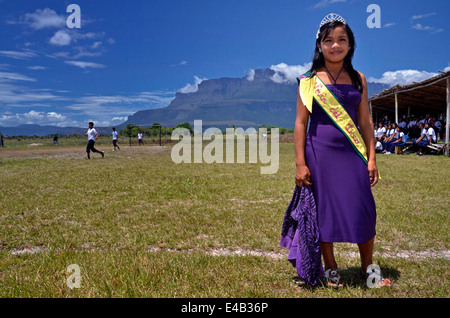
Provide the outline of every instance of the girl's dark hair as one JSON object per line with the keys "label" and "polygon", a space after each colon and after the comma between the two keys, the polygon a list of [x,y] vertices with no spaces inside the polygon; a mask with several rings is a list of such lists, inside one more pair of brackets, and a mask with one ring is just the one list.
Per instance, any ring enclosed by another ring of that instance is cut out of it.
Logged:
{"label": "girl's dark hair", "polygon": [[362,79],[358,72],[354,69],[352,64],[352,60],[356,45],[354,36],[352,31],[348,25],[343,23],[339,21],[331,21],[331,22],[324,24],[320,29],[319,37],[317,38],[316,43],[312,65],[309,71],[311,74],[311,76],[316,75],[316,73],[321,67],[325,66],[325,60],[323,54],[319,52],[317,45],[327,36],[331,30],[339,26],[342,26],[346,32],[349,39],[349,43],[350,49],[344,59],[344,66],[349,74],[351,78],[353,86],[361,93],[363,92]]}

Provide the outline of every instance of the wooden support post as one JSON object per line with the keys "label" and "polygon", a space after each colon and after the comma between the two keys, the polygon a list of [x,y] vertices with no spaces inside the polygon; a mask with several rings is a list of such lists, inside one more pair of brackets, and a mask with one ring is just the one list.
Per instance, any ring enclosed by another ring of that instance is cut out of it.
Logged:
{"label": "wooden support post", "polygon": [[398,103],[397,92],[395,92],[395,123],[398,123]]}
{"label": "wooden support post", "polygon": [[450,116],[450,77],[447,77],[447,85],[446,89],[447,99],[446,118],[445,141],[446,145],[446,147],[445,152],[448,157],[450,157],[450,153],[449,134],[450,128],[449,130]]}

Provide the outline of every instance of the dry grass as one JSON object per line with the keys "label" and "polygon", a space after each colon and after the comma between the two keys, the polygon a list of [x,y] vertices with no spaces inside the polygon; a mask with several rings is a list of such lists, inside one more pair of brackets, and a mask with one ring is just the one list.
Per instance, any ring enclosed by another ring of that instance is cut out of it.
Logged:
{"label": "dry grass", "polygon": [[[171,146],[121,146],[121,151],[112,152],[110,145],[98,147],[106,151],[105,160],[93,153],[91,161],[84,160],[84,146],[53,149],[46,147],[0,149],[0,286],[0,297],[448,297],[449,203],[449,159],[443,156],[381,155],[377,157],[383,180],[373,189],[377,205],[378,219],[375,255],[384,272],[396,280],[395,287],[389,290],[369,289],[357,277],[359,262],[356,246],[349,244],[337,244],[337,256],[348,286],[342,291],[333,291],[323,288],[312,290],[299,287],[295,280],[295,270],[285,259],[287,251],[278,247],[282,220],[293,190],[294,152],[292,143],[281,143],[280,148],[280,168],[275,175],[260,175],[260,164],[174,164],[170,157]],[[66,282],[68,265],[75,263],[81,267],[82,284],[80,289],[68,289]]]}

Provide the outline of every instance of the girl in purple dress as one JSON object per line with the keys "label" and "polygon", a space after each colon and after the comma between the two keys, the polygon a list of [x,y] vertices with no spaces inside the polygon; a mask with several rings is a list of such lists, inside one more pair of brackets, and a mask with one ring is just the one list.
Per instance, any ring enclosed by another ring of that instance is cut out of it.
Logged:
{"label": "girl in purple dress", "polygon": [[[364,75],[352,67],[352,59],[355,48],[355,41],[353,33],[343,18],[337,18],[322,24],[317,34],[316,47],[310,73],[318,76],[345,109],[359,129],[367,149],[367,163],[362,160],[344,134],[314,100],[311,113],[305,108],[299,93],[297,100],[297,112],[294,137],[296,157],[296,171],[295,182],[299,187],[306,185],[312,188],[316,202],[320,244],[328,285],[340,287],[338,266],[334,257],[333,242],[349,242],[358,244],[361,260],[361,272],[364,278],[368,276],[367,269],[373,263],[372,259],[376,224],[376,207],[371,188],[378,183],[378,171],[375,154],[375,142],[372,119],[368,103],[367,81]],[[391,286],[390,280],[381,277],[380,286]]]}

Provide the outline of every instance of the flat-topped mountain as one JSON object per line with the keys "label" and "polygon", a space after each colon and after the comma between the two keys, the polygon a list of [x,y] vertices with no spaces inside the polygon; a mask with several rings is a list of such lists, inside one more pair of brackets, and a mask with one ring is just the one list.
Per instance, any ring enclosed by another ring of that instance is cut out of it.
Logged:
{"label": "flat-topped mountain", "polygon": [[[175,126],[180,123],[188,122],[192,125],[194,120],[202,120],[204,127],[212,126],[223,129],[232,125],[239,127],[257,127],[263,125],[269,125],[290,128],[294,127],[296,111],[297,82],[280,79],[273,69],[255,70],[251,77],[247,76],[242,78],[224,78],[205,80],[200,83],[196,92],[188,93],[177,92],[175,98],[166,108],[142,110],[128,117],[127,121],[117,127],[122,128],[128,124],[145,125],[151,125],[158,122],[164,126]],[[388,85],[369,83],[369,95],[382,91]]]}

